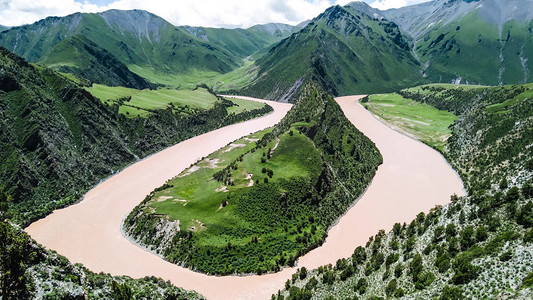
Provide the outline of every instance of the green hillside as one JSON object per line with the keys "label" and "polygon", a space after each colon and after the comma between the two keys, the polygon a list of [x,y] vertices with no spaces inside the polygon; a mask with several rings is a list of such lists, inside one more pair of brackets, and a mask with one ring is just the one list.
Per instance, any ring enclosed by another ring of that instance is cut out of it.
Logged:
{"label": "green hillside", "polygon": [[382,15],[395,22],[405,31],[413,37],[416,52],[425,71],[425,76],[432,82],[454,82],[495,85],[500,84],[516,84],[530,82],[533,56],[533,7],[530,1],[524,0],[511,0],[506,2],[495,0],[463,1],[447,1],[437,0],[411,6],[385,11],[377,11]]}
{"label": "green hillside", "polygon": [[392,90],[422,82],[419,63],[410,53],[409,41],[394,23],[377,19],[349,6],[333,6],[317,17],[303,29],[280,42],[253,65],[259,75],[241,90],[248,94],[282,101],[295,100],[306,82],[314,81],[320,83],[326,91],[333,95],[342,95],[360,93],[368,93]]}
{"label": "green hillside", "polygon": [[384,120],[394,128],[399,128],[405,133],[418,139],[443,153],[447,139],[451,136],[451,131],[450,127],[457,118],[453,113],[445,111],[439,110],[429,105],[423,103],[419,103],[402,97],[401,95],[395,93],[393,94],[378,94],[369,96],[362,101],[365,108],[369,110],[375,115]]}
{"label": "green hillside", "polygon": [[121,86],[138,89],[155,88],[155,85],[150,83],[145,79],[130,71],[126,65],[116,59],[113,55],[81,35],[77,35],[66,39],[60,42],[56,45],[43,57],[37,62],[58,71],[72,74],[78,77],[84,78],[98,84],[104,84],[110,86]]}
{"label": "green hillside", "polygon": [[[454,123],[444,152],[448,160],[461,175],[468,189],[468,196],[460,198],[451,196],[452,203],[443,207],[437,206],[428,214],[421,213],[409,224],[396,224],[390,232],[381,231],[369,239],[365,246],[356,248],[351,258],[338,260],[335,265],[324,266],[314,270],[299,270],[273,298],[278,299],[374,299],[397,298],[422,299],[530,299],[533,295],[531,280],[533,273],[531,250],[533,246],[533,159],[533,149],[529,146],[533,143],[532,104],[532,84],[500,87],[476,87],[441,85],[430,85],[399,91],[400,95],[410,101],[423,102],[437,108],[454,112],[459,117]],[[403,107],[397,106],[386,113],[392,117],[400,113]]]}
{"label": "green hillside", "polygon": [[[5,187],[7,193],[13,197],[10,206],[13,222],[24,225],[51,212],[79,200],[83,193],[99,181],[138,159],[186,139],[223,126],[248,119],[272,111],[270,106],[252,107],[247,104],[247,110],[240,110],[237,102],[217,98],[203,89],[185,92],[184,99],[202,104],[187,110],[168,103],[178,103],[177,99],[162,98],[153,95],[165,95],[165,91],[141,91],[122,88],[105,88],[109,90],[120,89],[141,94],[138,100],[134,94],[133,103],[146,109],[150,106],[150,113],[137,118],[128,118],[119,112],[124,103],[104,103],[76,84],[53,70],[32,65],[4,48],[0,48],[0,62],[2,66],[0,77],[0,158],[0,181]],[[201,103],[201,97],[207,97],[208,105]],[[161,102],[157,105],[148,101],[155,98]],[[178,92],[171,94],[177,97]]]}
{"label": "green hillside", "polygon": [[[138,70],[132,66],[144,69],[144,73],[140,75],[157,84],[159,78],[169,74],[180,74],[196,71],[207,71],[221,73],[229,72],[241,63],[238,58],[224,49],[196,37],[183,28],[177,27],[154,15],[145,11],[137,10],[128,11],[110,10],[96,14],[77,13],[66,17],[49,17],[30,25],[15,27],[8,31],[0,33],[0,45],[32,62],[40,60],[60,42],[74,36],[81,35],[110,53],[134,72]],[[67,59],[77,54],[72,53],[65,55]],[[55,59],[54,64],[60,63]]]}
{"label": "green hillside", "polygon": [[210,42],[218,46],[227,50],[231,53],[240,57],[244,58],[254,54],[259,51],[268,46],[278,42],[300,28],[284,24],[273,24],[256,25],[246,29],[236,29],[214,28],[197,27],[183,26],[187,31],[197,37]]}
{"label": "green hillside", "polygon": [[381,156],[372,142],[350,124],[332,98],[319,90],[314,85],[310,85],[287,116],[275,127],[238,140],[210,155],[151,193],[124,221],[125,232],[140,244],[163,256],[170,261],[208,274],[261,273],[278,270],[285,265],[292,266],[298,257],[322,244],[326,236],[326,230],[353,202],[365,190],[381,161]]}

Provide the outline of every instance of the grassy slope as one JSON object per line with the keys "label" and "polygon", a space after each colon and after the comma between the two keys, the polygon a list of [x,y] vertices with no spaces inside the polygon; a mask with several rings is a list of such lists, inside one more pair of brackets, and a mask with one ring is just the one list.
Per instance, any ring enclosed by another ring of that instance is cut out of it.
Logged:
{"label": "grassy slope", "polygon": [[[150,194],[125,220],[124,225],[126,232],[143,245],[147,245],[170,260],[204,272],[222,274],[276,271],[283,265],[292,265],[298,256],[319,245],[325,237],[326,230],[364,190],[370,181],[381,158],[374,145],[348,122],[332,98],[312,87],[308,87],[298,103],[278,126],[270,133],[261,132],[253,136],[262,139],[255,143],[244,138],[231,144],[240,146],[229,152],[225,152],[231,145],[216,152],[185,173],[190,175],[178,177]],[[248,174],[253,174],[254,185],[249,187]],[[180,231],[176,230],[175,219],[179,220]],[[274,149],[270,158],[269,149]],[[276,149],[277,139],[281,141]],[[220,159],[214,167],[215,159]],[[269,170],[274,174],[268,175]]]}
{"label": "grassy slope", "polygon": [[95,83],[104,84],[111,86],[122,86],[140,89],[149,88],[153,88],[155,84],[151,84],[144,79],[129,70],[126,65],[121,62],[109,52],[82,36],[73,36],[60,42],[43,57],[39,61],[38,63],[46,65],[53,69],[67,73],[71,73],[79,77],[87,79]]}
{"label": "grassy slope", "polygon": [[[430,63],[427,72],[428,78],[434,82],[449,82],[461,76],[463,82],[494,85],[499,84],[527,83],[531,77],[529,73],[525,74],[520,57],[531,59],[530,54],[533,47],[533,40],[529,31],[531,24],[514,21],[507,22],[502,29],[502,36],[500,36],[498,25],[488,23],[474,11],[467,15],[434,30],[429,31],[419,39],[416,49],[423,63]],[[527,69],[531,70],[531,62],[526,61]],[[500,65],[500,52],[504,62]]]}
{"label": "grassy slope", "polygon": [[482,87],[461,87],[446,85],[432,85],[410,89],[410,94],[403,93],[404,97],[454,111],[459,117],[452,128],[453,133],[445,150],[446,155],[455,168],[462,170],[474,167],[470,173],[461,173],[471,195],[459,199],[452,197],[453,203],[444,207],[437,207],[427,215],[421,213],[409,224],[396,224],[391,232],[381,231],[369,239],[365,247],[358,247],[351,258],[338,260],[335,266],[326,266],[313,270],[300,270],[274,298],[284,299],[376,299],[380,298],[437,299],[493,298],[528,299],[533,295],[531,288],[533,249],[533,165],[531,145],[532,141],[532,86]]}
{"label": "grassy slope", "polygon": [[450,127],[457,118],[453,113],[438,110],[431,106],[406,99],[397,94],[378,94],[369,96],[368,102],[364,102],[364,106],[374,114],[378,116],[394,127],[399,129],[429,145],[443,152],[446,141],[451,135],[451,131]]}
{"label": "grassy slope", "polygon": [[[174,112],[182,114],[191,114],[198,110],[205,110],[213,108],[219,99],[204,88],[198,88],[194,90],[161,89],[153,90],[139,90],[122,87],[111,87],[95,84],[87,89],[92,95],[108,105],[119,104],[119,113],[123,114],[131,118],[139,116],[144,117],[154,114],[154,110],[161,110],[171,107]],[[229,99],[234,105],[227,108],[228,113],[238,114],[247,111],[251,111],[263,107],[262,103],[237,99]],[[127,100],[128,96],[132,99]]]}
{"label": "grassy slope", "polygon": [[[289,96],[294,100],[305,84],[300,85],[296,84],[313,80],[320,83],[326,91],[334,95],[340,95],[391,90],[421,82],[423,79],[418,71],[419,67],[418,63],[408,50],[408,42],[401,34],[395,24],[385,21],[381,21],[348,7],[335,6],[327,10],[299,32],[284,40],[271,49],[268,54],[257,60],[254,66],[257,70],[258,76],[243,91],[265,97],[278,99],[282,96]],[[299,88],[291,96],[291,88]]]}
{"label": "grassy slope", "polygon": [[[174,26],[159,17],[143,11],[108,11],[97,14],[74,14],[61,18],[51,17],[29,25],[18,27],[0,34],[0,45],[4,46],[22,56],[29,61],[37,61],[64,39],[76,35],[82,35],[110,53],[127,66],[133,71],[155,83],[168,83],[167,76],[199,71],[204,72],[225,73],[240,65],[239,59],[226,50],[192,35],[182,28]],[[65,54],[66,60],[76,57],[75,53]]]}

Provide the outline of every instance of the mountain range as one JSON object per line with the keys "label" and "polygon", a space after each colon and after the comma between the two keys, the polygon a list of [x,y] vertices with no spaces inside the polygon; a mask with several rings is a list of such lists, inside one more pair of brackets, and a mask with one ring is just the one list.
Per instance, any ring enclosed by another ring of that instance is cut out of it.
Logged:
{"label": "mountain range", "polygon": [[[312,20],[296,26],[277,24],[256,25],[247,29],[233,29],[175,26],[161,18],[145,11],[137,10],[128,11],[112,10],[95,14],[78,13],[64,17],[50,17],[30,25],[15,27],[0,33],[0,45],[32,62],[38,62],[63,72],[69,72],[97,83],[142,88],[153,87],[153,84],[169,84],[167,76],[188,76],[199,83],[203,79],[245,68],[246,81],[238,74],[240,81],[233,91],[250,95],[285,101],[294,101],[307,81],[318,81],[325,90],[334,95],[391,91],[418,84],[432,82],[483,84],[507,84],[529,82],[533,49],[533,0],[436,0],[416,5],[382,11],[371,7],[361,0],[344,6],[333,6]],[[245,64],[244,59],[254,63]]]}
{"label": "mountain range", "polygon": [[[79,75],[86,76],[92,81],[109,85],[122,85],[117,82],[88,69],[107,69],[125,82],[131,82],[132,75],[124,70],[123,64],[133,71],[156,82],[158,76],[204,71],[226,73],[242,65],[241,59],[290,34],[294,27],[288,25],[272,24],[255,26],[249,29],[222,29],[174,26],[163,19],[148,12],[140,10],[125,11],[117,10],[111,10],[95,14],[77,13],[64,17],[49,17],[33,24],[12,28],[8,31],[0,33],[0,45],[21,56],[30,62],[38,62],[62,71],[69,71]],[[145,88],[146,84],[134,83],[125,86]],[[119,62],[117,69],[109,68],[113,62]]]}

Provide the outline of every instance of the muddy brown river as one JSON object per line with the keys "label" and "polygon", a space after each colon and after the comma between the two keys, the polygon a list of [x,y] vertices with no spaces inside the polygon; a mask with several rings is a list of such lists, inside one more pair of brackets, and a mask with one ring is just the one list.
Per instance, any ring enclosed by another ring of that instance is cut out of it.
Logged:
{"label": "muddy brown river", "polygon": [[[266,299],[283,287],[286,280],[295,272],[296,268],[288,268],[273,274],[246,276],[208,276],[167,262],[161,258],[136,246],[121,234],[121,224],[126,215],[154,189],[160,186],[199,159],[241,137],[274,125],[292,108],[290,104],[268,102],[274,109],[273,113],[260,118],[222,128],[179,143],[132,165],[101,183],[88,192],[80,203],[56,211],[26,228],[26,232],[43,245],[65,256],[73,263],[81,263],[93,271],[133,277],[156,276],[172,282],[177,286],[196,291],[210,299]],[[357,128],[374,141],[383,155],[384,161],[366,192],[350,210],[330,230],[324,245],[299,258],[298,267],[304,266],[308,269],[334,262],[339,258],[350,256],[356,247],[363,244],[380,229],[390,230],[395,222],[409,222],[421,211],[427,211],[436,205],[446,204],[453,193],[464,195],[462,182],[440,154],[429,147],[391,129],[374,117],[355,101],[361,96],[351,96],[337,99],[347,117]],[[262,100],[241,97],[250,100]]]}

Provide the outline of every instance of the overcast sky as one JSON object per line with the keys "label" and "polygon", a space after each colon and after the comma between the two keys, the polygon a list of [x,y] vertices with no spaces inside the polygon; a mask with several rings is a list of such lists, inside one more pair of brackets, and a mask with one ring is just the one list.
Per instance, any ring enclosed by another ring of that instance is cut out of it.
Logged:
{"label": "overcast sky", "polygon": [[[77,0],[0,0],[0,25],[14,26],[32,23],[49,16],[63,16],[77,12],[98,12],[110,9],[141,9],[149,11],[165,19],[175,25],[184,25],[233,28],[237,27],[246,28],[255,24],[261,24],[274,22],[294,25],[306,20],[313,18],[330,6],[335,4],[344,5],[352,1],[346,0],[211,0]],[[395,8],[427,1],[429,0],[363,0],[372,6],[381,9]]]}

